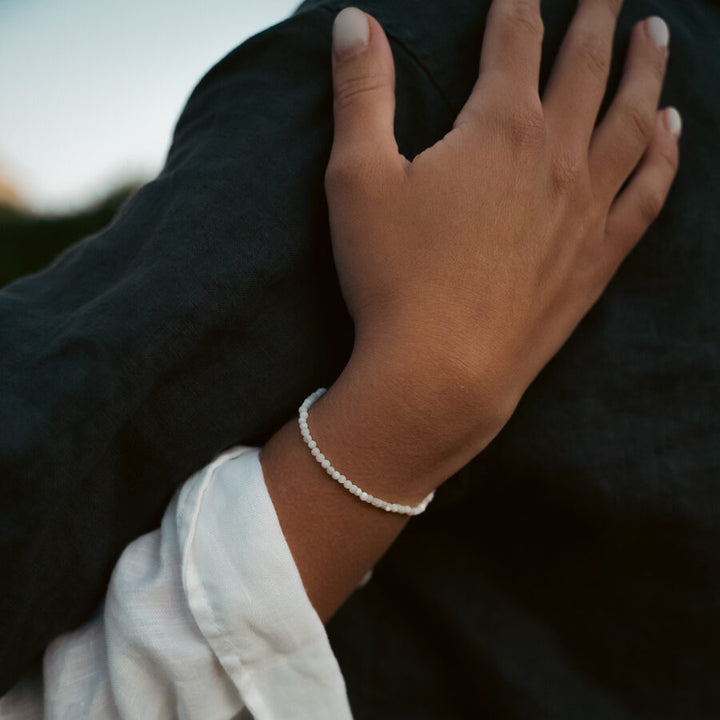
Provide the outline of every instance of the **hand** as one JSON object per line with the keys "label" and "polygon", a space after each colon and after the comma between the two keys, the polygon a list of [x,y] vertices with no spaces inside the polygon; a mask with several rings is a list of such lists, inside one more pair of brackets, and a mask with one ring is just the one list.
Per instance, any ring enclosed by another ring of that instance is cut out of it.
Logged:
{"label": "hand", "polygon": [[[388,376],[385,391],[410,397],[414,413],[448,435],[445,442],[464,447],[455,459],[456,470],[489,442],[511,415],[521,395],[599,297],[620,264],[662,208],[677,168],[679,125],[676,110],[657,112],[667,57],[666,26],[658,19],[638,23],[634,29],[622,83],[603,122],[594,127],[606,86],[619,0],[581,0],[542,99],[537,92],[543,30],[538,0],[494,0],[488,17],[477,83],[448,135],[410,162],[399,153],[393,133],[394,70],[390,46],[377,20],[355,9],[345,9],[336,23],[336,50],[333,55],[335,136],[325,180],[334,254],[344,297],[357,329],[354,357],[369,358],[375,376]],[[366,45],[346,47],[352,35],[369,38]]]}
{"label": "hand", "polygon": [[[489,15],[477,84],[449,134],[410,163],[400,155],[393,135],[394,71],[390,46],[378,22],[353,7],[340,12],[334,27],[335,136],[326,179],[333,247],[341,285],[356,326],[356,342],[347,367],[309,414],[313,435],[328,459],[362,489],[389,501],[414,505],[484,448],[506,422],[526,387],[555,353],[605,288],[613,273],[662,207],[677,167],[679,126],[674,133],[665,123],[680,116],[656,110],[668,51],[651,39],[664,25],[639,23],[634,31],[623,83],[604,121],[594,130],[609,67],[618,0],[581,0],[542,101],[537,95],[542,31],[538,0],[495,0]],[[357,500],[323,473],[301,439],[294,419],[272,437],[260,456],[266,483],[311,601],[323,619],[330,617],[403,528],[408,517],[383,512]],[[369,40],[361,49],[341,51],[351,34]]]}

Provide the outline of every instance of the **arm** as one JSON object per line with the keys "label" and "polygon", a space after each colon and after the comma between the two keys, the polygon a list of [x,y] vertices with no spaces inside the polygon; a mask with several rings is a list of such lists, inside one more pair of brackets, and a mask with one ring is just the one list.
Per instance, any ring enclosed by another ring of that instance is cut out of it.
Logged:
{"label": "arm", "polygon": [[1,720],[39,720],[45,716],[79,720],[204,718],[244,718],[248,710],[256,720],[351,720],[343,679],[320,620],[309,603],[266,490],[256,448],[236,447],[221,455],[186,482],[165,511],[161,528],[128,545],[115,568],[103,609],[86,625],[55,640],[44,654],[41,676],[27,676],[0,700]]}

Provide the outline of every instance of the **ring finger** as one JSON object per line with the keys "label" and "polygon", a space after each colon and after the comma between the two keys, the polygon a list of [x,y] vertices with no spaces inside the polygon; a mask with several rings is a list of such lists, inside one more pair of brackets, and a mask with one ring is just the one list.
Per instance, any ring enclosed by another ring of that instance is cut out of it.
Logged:
{"label": "ring finger", "polygon": [[639,23],[634,28],[622,81],[617,94],[592,139],[589,156],[589,168],[596,194],[610,203],[638,164],[653,137],[656,116],[663,84],[668,53],[669,31],[666,24],[659,18],[653,17]]}

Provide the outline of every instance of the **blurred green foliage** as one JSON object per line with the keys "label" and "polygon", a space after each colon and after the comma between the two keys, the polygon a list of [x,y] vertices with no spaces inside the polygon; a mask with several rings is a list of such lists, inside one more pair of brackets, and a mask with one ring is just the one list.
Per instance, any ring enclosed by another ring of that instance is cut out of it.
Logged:
{"label": "blurred green foliage", "polygon": [[0,206],[0,288],[19,277],[33,273],[45,267],[68,246],[100,230],[110,223],[120,208],[137,189],[139,185],[128,185],[113,191],[102,200],[85,209],[71,214],[56,216],[30,214],[16,209]]}

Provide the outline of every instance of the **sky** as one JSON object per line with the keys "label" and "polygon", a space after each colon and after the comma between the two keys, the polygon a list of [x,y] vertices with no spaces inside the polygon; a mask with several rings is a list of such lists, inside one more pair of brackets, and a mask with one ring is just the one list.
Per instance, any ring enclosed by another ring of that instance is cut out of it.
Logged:
{"label": "sky", "polygon": [[60,212],[76,209],[105,195],[107,191],[126,181],[151,179],[159,171],[169,146],[174,125],[192,88],[211,66],[242,41],[289,16],[301,0],[99,0],[0,0],[0,174],[13,184],[30,209],[42,212]]}

